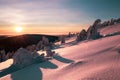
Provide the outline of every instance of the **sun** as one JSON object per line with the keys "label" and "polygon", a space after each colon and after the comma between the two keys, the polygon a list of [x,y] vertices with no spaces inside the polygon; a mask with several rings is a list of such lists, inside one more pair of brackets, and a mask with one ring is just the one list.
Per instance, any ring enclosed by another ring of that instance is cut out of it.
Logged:
{"label": "sun", "polygon": [[23,28],[21,26],[17,26],[15,29],[16,32],[22,32]]}

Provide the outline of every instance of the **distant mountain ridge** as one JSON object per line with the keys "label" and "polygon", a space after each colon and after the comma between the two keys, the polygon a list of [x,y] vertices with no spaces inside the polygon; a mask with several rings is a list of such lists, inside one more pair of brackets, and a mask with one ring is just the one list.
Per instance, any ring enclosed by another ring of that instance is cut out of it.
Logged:
{"label": "distant mountain ridge", "polygon": [[9,36],[0,35],[0,40],[8,37]]}
{"label": "distant mountain ridge", "polygon": [[25,34],[23,35],[16,36],[10,37],[3,37],[5,38],[1,37],[0,40],[0,49],[5,49],[6,52],[12,51],[16,51],[18,48],[23,47],[27,47],[28,45],[37,44],[42,38],[44,36],[48,38],[50,42],[56,42],[54,41],[58,40],[58,36],[45,35],[35,34]]}

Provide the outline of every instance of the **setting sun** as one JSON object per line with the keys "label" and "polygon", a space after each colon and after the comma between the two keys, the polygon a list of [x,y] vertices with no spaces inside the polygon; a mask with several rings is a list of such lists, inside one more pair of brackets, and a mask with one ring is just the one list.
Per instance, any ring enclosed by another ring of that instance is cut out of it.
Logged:
{"label": "setting sun", "polygon": [[18,32],[22,32],[23,28],[20,26],[19,26],[15,28],[15,31]]}

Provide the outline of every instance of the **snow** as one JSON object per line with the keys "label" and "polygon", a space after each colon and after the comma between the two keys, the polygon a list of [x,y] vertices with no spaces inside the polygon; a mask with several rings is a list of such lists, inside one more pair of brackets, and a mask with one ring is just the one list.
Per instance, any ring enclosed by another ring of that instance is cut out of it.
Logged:
{"label": "snow", "polygon": [[10,59],[4,62],[1,62],[0,65],[0,73],[2,69],[7,68],[10,66],[11,66],[12,62],[13,64],[13,59]]}
{"label": "snow", "polygon": [[[84,41],[78,43],[74,42],[75,38],[72,38],[67,41],[67,44],[64,44],[60,46],[61,47],[54,50],[54,51],[59,54],[59,55],[48,61],[41,63],[37,63],[20,70],[17,71],[7,75],[0,78],[0,80],[120,80],[120,58],[120,35],[116,35],[114,36],[102,38],[96,40]],[[9,67],[12,63],[12,59],[5,61],[7,62],[0,63],[0,70],[2,71],[4,65],[5,68]],[[42,53],[40,50],[39,53]],[[110,29],[112,33],[112,31],[110,28],[109,31]],[[2,69],[1,67],[2,65]]]}
{"label": "snow", "polygon": [[103,35],[112,34],[116,32],[120,32],[120,23],[118,24],[117,24],[105,27],[105,28],[100,29],[100,33]]}

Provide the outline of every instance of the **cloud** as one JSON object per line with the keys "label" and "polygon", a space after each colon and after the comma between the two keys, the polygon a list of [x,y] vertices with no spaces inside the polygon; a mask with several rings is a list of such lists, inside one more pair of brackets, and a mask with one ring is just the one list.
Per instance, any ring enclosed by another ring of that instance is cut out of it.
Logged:
{"label": "cloud", "polygon": [[0,11],[1,14],[0,17],[3,21],[1,22],[16,23],[14,24],[18,23],[16,24],[25,23],[39,23],[43,24],[52,23],[66,23],[75,22],[79,21],[78,16],[81,16],[78,13],[74,12],[73,11],[68,9],[64,7],[65,6],[61,4],[64,3],[64,0],[33,0],[35,1],[31,0],[10,0],[12,1],[6,0],[1,0]]}
{"label": "cloud", "polygon": [[1,22],[8,23],[19,23],[23,21],[25,17],[22,13],[22,11],[18,9],[10,8],[3,8],[5,9],[0,9],[0,14],[1,12],[0,17],[0,24]]}

